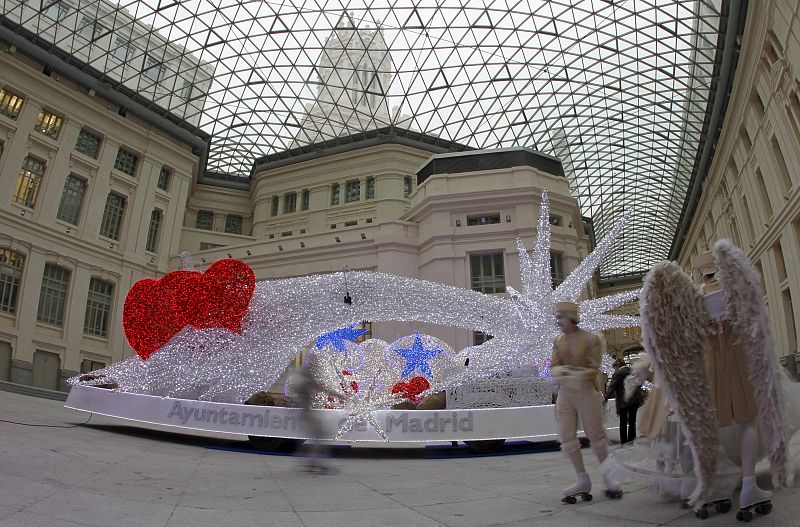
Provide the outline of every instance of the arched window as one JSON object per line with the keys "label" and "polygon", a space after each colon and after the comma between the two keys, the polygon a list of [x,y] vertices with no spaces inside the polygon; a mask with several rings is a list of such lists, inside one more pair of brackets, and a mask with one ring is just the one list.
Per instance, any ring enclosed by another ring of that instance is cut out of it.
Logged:
{"label": "arched window", "polygon": [[22,271],[24,263],[24,255],[7,248],[0,248],[0,312],[15,314],[17,307],[17,298],[22,276]]}
{"label": "arched window", "polygon": [[66,307],[67,297],[71,275],[71,271],[58,265],[50,263],[46,263],[44,269],[40,293],[39,303],[37,315],[37,321],[59,327],[63,326],[63,320]]}

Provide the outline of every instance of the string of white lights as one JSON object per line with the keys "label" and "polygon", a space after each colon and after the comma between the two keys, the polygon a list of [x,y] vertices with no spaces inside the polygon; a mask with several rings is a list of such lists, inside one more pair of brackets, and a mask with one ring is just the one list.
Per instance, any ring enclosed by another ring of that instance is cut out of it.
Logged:
{"label": "string of white lights", "polygon": [[[346,370],[359,385],[374,385],[378,392],[367,394],[353,411],[363,418],[364,407],[373,407],[400,380],[412,374],[425,377],[431,385],[423,394],[469,382],[499,371],[530,369],[533,373],[546,374],[553,341],[559,335],[553,310],[556,301],[576,301],[629,218],[626,214],[598,246],[554,291],[552,287],[549,262],[550,244],[549,198],[543,191],[537,238],[531,255],[519,240],[522,292],[509,288],[510,298],[502,298],[447,285],[417,279],[372,272],[335,273],[261,282],[256,285],[239,334],[221,329],[184,328],[147,360],[135,356],[92,373],[117,382],[119,390],[171,397],[237,403],[273,385],[299,353],[318,338],[360,322],[411,321],[469,329],[495,337],[487,342],[455,353],[444,343],[425,335],[415,351],[415,334],[392,346],[379,342],[353,347],[353,343],[344,343],[346,353],[326,347],[326,354],[342,354],[329,365],[337,378],[322,379],[332,387],[341,388],[339,376]],[[606,314],[636,297],[632,292],[579,302],[582,328],[593,330],[638,326],[638,317]],[[408,350],[407,356],[392,355],[396,349]],[[432,350],[443,350],[432,358],[425,355]],[[406,372],[409,362],[416,361],[416,368]],[[81,382],[75,376],[70,383]],[[430,366],[430,373],[421,364]]]}

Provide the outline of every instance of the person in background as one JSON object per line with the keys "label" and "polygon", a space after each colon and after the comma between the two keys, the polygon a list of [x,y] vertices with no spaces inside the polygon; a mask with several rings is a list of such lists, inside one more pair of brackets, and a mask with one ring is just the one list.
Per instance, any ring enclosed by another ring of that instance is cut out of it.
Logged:
{"label": "person in background", "polygon": [[638,408],[643,404],[643,396],[641,389],[637,389],[630,397],[626,399],[625,394],[625,380],[631,373],[631,368],[626,365],[625,361],[621,359],[617,359],[613,364],[614,372],[605,394],[605,402],[614,397],[617,414],[619,417],[620,426],[619,430],[620,436],[620,443],[623,445],[636,439],[636,421]]}

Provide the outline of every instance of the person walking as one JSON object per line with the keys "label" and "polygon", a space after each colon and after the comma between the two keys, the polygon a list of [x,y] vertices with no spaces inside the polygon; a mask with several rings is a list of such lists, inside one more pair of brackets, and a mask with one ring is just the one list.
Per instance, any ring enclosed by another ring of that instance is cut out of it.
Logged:
{"label": "person walking", "polygon": [[325,426],[320,414],[324,410],[314,409],[314,396],[318,393],[326,393],[332,395],[342,395],[331,391],[318,382],[316,373],[321,366],[316,356],[311,356],[307,362],[302,365],[293,374],[292,389],[295,393],[297,404],[302,410],[300,421],[307,439],[306,447],[297,452],[307,458],[304,464],[305,470],[324,474],[336,471],[327,461],[330,456],[330,446],[324,441],[329,441],[333,436],[332,430]]}

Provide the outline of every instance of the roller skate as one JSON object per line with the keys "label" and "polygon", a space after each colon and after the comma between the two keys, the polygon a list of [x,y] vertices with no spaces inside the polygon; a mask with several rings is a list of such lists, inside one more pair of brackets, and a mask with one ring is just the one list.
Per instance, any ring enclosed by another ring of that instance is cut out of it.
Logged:
{"label": "roller skate", "polygon": [[621,487],[620,483],[612,479],[604,473],[603,475],[603,479],[606,487],[605,494],[609,499],[621,499],[623,496],[623,491]]}
{"label": "roller skate", "polygon": [[591,480],[586,472],[577,473],[577,482],[566,488],[562,492],[562,503],[571,504],[575,504],[577,501],[578,496],[584,501],[590,501],[594,498],[590,492],[592,487]]}
{"label": "roller skate", "polygon": [[736,516],[737,521],[750,522],[755,516],[755,514],[766,515],[770,513],[772,509],[771,498],[772,493],[768,491],[763,490],[758,487],[753,476],[743,477],[742,488],[740,495],[740,508]]}
{"label": "roller skate", "polygon": [[733,506],[730,498],[722,498],[718,499],[714,499],[704,503],[699,509],[695,511],[695,516],[703,520],[709,518],[710,514],[710,509],[712,506],[717,513],[723,514],[729,512]]}

